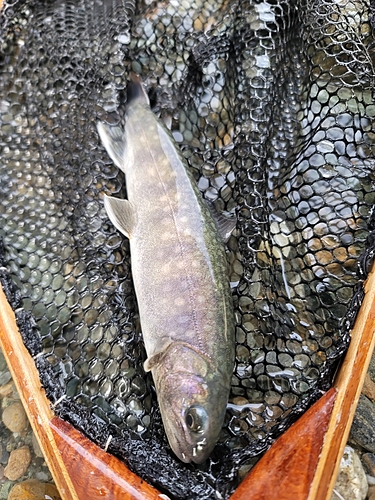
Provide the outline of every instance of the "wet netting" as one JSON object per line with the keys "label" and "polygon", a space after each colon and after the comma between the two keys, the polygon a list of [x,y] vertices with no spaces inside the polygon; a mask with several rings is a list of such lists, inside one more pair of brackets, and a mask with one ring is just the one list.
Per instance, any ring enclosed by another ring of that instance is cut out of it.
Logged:
{"label": "wet netting", "polygon": [[[227,498],[243,474],[277,436],[328,388],[338,361],[348,345],[349,332],[363,296],[363,282],[370,267],[374,244],[373,230],[375,133],[373,7],[367,0],[273,0],[265,1],[195,0],[145,1],[125,0],[4,0],[1,22],[0,105],[0,239],[1,280],[27,346],[33,356],[54,411],[103,447],[125,460],[131,469],[173,499]],[[112,226],[103,207],[103,193],[126,198],[125,178],[109,158],[98,137],[96,126],[98,119],[113,124],[123,123],[129,72],[140,74],[155,113],[170,127],[204,197],[213,202],[219,212],[236,216],[237,226],[226,246],[236,318],[236,365],[222,437],[208,461],[198,466],[179,463],[167,445],[151,376],[143,371],[145,356],[132,281],[128,241]]]}

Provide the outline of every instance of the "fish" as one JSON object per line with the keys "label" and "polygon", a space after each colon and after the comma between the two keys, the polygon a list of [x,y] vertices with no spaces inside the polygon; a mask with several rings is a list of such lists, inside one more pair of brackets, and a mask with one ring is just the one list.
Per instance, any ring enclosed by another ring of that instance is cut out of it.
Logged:
{"label": "fish", "polygon": [[143,367],[152,373],[163,423],[171,449],[181,461],[201,463],[210,455],[219,438],[225,415],[234,367],[235,351],[235,321],[223,232],[201,194],[184,158],[169,131],[151,110],[148,97],[139,78],[133,75],[128,87],[128,97],[124,128],[99,122],[97,126],[100,139],[111,159],[125,173],[127,200],[104,195],[104,205],[109,218],[116,228],[129,239],[133,282],[138,305],[141,326],[147,357]]}

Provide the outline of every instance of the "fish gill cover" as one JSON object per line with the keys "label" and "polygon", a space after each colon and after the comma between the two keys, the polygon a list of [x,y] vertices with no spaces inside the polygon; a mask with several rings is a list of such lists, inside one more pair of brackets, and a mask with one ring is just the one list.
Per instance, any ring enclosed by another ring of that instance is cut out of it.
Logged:
{"label": "fish gill cover", "polygon": [[[172,0],[168,2],[113,0],[5,0],[2,7],[0,80],[1,150],[0,183],[0,250],[1,280],[55,412],[75,425],[103,448],[111,435],[109,451],[123,458],[131,469],[175,499],[226,498],[238,483],[238,470],[244,462],[249,464],[330,385],[332,373],[348,344],[349,331],[360,304],[374,246],[371,215],[374,203],[374,162],[375,136],[373,6],[365,0],[255,1]],[[128,241],[119,234],[108,219],[103,206],[103,194],[127,197],[123,175],[110,161],[98,137],[95,123],[123,124],[128,76],[133,71],[140,74],[154,110],[171,128],[203,195],[220,212],[235,214],[238,225],[227,245],[236,321],[236,363],[225,423],[220,440],[209,460],[199,466],[181,464],[167,446],[150,374],[142,371],[145,357],[131,276]]]}

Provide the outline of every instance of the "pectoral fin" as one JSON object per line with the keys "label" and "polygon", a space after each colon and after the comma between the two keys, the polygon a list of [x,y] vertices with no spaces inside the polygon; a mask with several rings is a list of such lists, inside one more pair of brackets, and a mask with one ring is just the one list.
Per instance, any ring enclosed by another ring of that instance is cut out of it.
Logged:
{"label": "pectoral fin", "polygon": [[101,140],[108,154],[113,161],[117,167],[124,171],[124,167],[125,147],[126,147],[125,140],[124,130],[120,127],[116,126],[108,126],[101,122],[97,122],[97,129]]}
{"label": "pectoral fin", "polygon": [[164,354],[164,350],[163,352],[158,352],[146,359],[145,363],[144,364],[144,368],[145,372],[147,372],[151,371],[154,367],[160,363],[160,361]]}
{"label": "pectoral fin", "polygon": [[134,230],[136,223],[136,213],[134,207],[128,200],[111,197],[104,195],[104,205],[108,216],[111,221],[116,228],[127,237],[130,239]]}
{"label": "pectoral fin", "polygon": [[161,347],[162,348],[147,358],[144,364],[144,370],[147,372],[151,371],[151,370],[159,364],[166,353],[171,346],[173,342],[169,341],[168,341]]}

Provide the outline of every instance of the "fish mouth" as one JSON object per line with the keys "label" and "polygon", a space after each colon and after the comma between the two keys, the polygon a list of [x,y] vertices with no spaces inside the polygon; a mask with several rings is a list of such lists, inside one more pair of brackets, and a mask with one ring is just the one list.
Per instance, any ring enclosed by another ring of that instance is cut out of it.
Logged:
{"label": "fish mouth", "polygon": [[204,435],[194,443],[190,438],[189,431],[180,422],[182,433],[186,440],[181,440],[181,433],[178,437],[178,433],[174,429],[170,428],[167,430],[167,434],[170,446],[175,454],[182,462],[187,463],[193,462],[198,464],[203,462],[208,457],[212,450],[208,445],[207,439]]}
{"label": "fish mouth", "polygon": [[[195,446],[191,445],[189,453],[184,446],[181,446],[181,443],[178,443],[178,451],[174,450],[175,454],[180,458],[180,460],[186,463],[195,462],[193,463],[199,464],[203,462],[208,456],[210,452],[207,448],[206,452],[202,453],[207,444],[206,438],[202,438],[202,440],[197,442]],[[183,448],[186,451],[182,451]]]}

